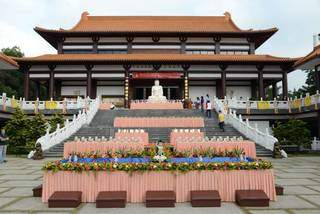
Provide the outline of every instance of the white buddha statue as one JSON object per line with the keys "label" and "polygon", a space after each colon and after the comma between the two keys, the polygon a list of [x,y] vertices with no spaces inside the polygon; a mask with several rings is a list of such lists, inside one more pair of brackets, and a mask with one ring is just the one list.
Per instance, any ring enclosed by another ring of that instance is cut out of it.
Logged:
{"label": "white buddha statue", "polygon": [[155,85],[151,87],[153,88],[152,89],[151,96],[148,97],[148,102],[155,103],[167,102],[167,100],[165,96],[163,96],[163,89],[161,85],[160,87],[159,80],[155,80]]}

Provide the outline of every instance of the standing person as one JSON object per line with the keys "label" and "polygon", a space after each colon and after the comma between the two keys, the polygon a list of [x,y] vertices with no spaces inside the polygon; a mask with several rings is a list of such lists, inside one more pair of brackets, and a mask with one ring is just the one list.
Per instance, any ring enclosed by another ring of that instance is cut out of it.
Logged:
{"label": "standing person", "polygon": [[204,98],[205,97],[201,96],[200,101],[201,112],[204,112]]}
{"label": "standing person", "polygon": [[206,105],[206,114],[208,118],[211,118],[211,114],[212,106],[210,101],[208,101]]}
{"label": "standing person", "polygon": [[6,162],[5,157],[6,159],[6,141],[9,139],[6,137],[5,130],[3,129],[1,129],[0,136],[0,163],[2,162]]}
{"label": "standing person", "polygon": [[210,101],[209,93],[208,95],[207,93],[205,100],[205,101],[207,104],[209,100]]}
{"label": "standing person", "polygon": [[218,119],[219,121],[219,126],[222,131],[225,132],[224,125],[225,116],[224,115],[220,109],[219,111]]}
{"label": "standing person", "polygon": [[200,99],[201,98],[197,97],[195,103],[195,108],[198,109],[199,109],[200,105],[201,101],[200,103]]}

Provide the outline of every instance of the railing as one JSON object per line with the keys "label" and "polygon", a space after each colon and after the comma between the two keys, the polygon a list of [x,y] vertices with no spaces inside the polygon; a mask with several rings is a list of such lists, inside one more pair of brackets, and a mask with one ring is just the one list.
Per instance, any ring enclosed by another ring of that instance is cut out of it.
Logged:
{"label": "railing", "polygon": [[269,134],[269,130],[267,129],[266,128],[266,133],[264,133],[258,130],[257,125],[256,123],[254,128],[249,124],[249,120],[247,118],[245,122],[244,122],[241,115],[237,116],[235,112],[235,111],[230,110],[229,112],[227,109],[226,103],[224,103],[220,100],[216,98],[213,99],[214,108],[217,112],[222,111],[225,115],[225,121],[226,123],[231,125],[242,134],[253,141],[269,150],[273,151],[274,145],[278,141],[276,138]]}
{"label": "railing", "polygon": [[301,112],[302,108],[307,107],[314,106],[317,110],[320,103],[320,95],[318,91],[317,92],[317,93],[311,96],[308,94],[304,97],[297,98],[293,99],[289,99],[286,101],[272,100],[274,101],[262,101],[264,100],[256,101],[245,100],[229,99],[224,99],[223,102],[229,109],[245,109],[248,114],[250,113],[250,110],[264,110],[269,109],[274,110],[275,113],[278,113],[279,110],[287,110],[290,114],[292,109],[297,109]]}
{"label": "railing", "polygon": [[5,93],[3,93],[0,97],[0,106],[2,106],[2,111],[7,111],[7,108],[15,108],[19,107],[23,110],[34,110],[32,111],[37,112],[40,110],[61,110],[62,112],[66,112],[67,110],[71,110],[87,108],[89,104],[92,100],[89,98],[84,99],[80,97],[78,97],[76,101],[70,101],[66,99],[59,101],[50,100],[46,101],[41,101],[38,99],[34,101],[27,101],[23,98],[17,99],[16,100],[14,96],[12,97],[7,97]]}
{"label": "railing", "polygon": [[315,136],[314,138],[311,145],[311,149],[315,151],[319,151],[320,149],[320,140],[318,140]]}
{"label": "railing", "polygon": [[73,134],[79,130],[83,125],[88,124],[90,123],[97,112],[99,108],[100,103],[100,99],[96,97],[96,99],[91,101],[88,106],[88,110],[79,111],[79,115],[73,115],[73,119],[70,123],[68,119],[66,120],[63,128],[62,129],[58,123],[57,128],[53,133],[49,133],[49,129],[47,129],[46,134],[38,139],[35,144],[40,143],[43,151],[47,150],[56,145],[62,142],[68,138]]}

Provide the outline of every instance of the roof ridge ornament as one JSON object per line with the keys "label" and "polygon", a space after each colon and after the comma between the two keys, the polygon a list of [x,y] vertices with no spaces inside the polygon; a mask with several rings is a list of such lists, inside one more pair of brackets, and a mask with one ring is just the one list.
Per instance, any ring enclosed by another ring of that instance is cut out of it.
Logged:
{"label": "roof ridge ornament", "polygon": [[231,19],[231,13],[227,11],[224,13],[224,15],[227,19]]}
{"label": "roof ridge ornament", "polygon": [[88,19],[88,15],[90,15],[88,11],[84,11],[81,15],[81,19],[83,20],[87,20]]}

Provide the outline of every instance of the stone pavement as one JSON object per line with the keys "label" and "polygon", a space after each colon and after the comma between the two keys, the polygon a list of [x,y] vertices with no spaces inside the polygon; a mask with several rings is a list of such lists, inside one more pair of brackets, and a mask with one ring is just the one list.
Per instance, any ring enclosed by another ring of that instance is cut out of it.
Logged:
{"label": "stone pavement", "polygon": [[285,195],[278,197],[278,202],[271,202],[270,208],[241,208],[233,203],[222,203],[222,208],[192,208],[189,203],[176,204],[176,208],[145,208],[143,204],[128,204],[126,209],[96,209],[94,204],[83,204],[76,209],[60,209],[62,208],[48,209],[47,204],[43,204],[39,198],[32,198],[32,188],[41,183],[42,177],[41,167],[43,162],[50,160],[48,159],[40,161],[29,160],[22,158],[8,158],[8,162],[0,164],[0,213],[83,213],[116,213],[120,214],[124,213],[137,214],[151,213],[156,214],[173,212],[174,213],[189,214],[221,213],[225,214],[232,213],[242,213],[263,214],[276,213],[274,214],[296,213],[311,214],[320,213],[320,156],[316,157],[294,157],[283,160],[271,160],[275,165],[276,183],[285,186]]}

